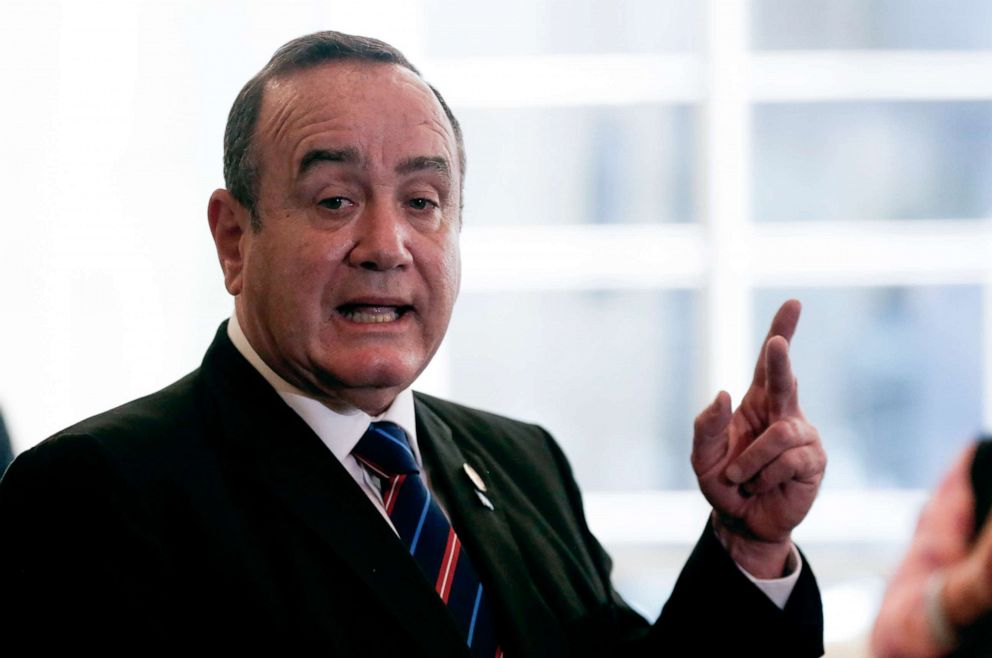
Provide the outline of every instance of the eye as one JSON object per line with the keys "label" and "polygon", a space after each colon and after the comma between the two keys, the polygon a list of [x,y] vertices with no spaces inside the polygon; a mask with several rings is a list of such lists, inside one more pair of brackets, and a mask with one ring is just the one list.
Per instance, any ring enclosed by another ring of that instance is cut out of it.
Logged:
{"label": "eye", "polygon": [[427,210],[439,207],[439,204],[431,199],[422,197],[412,199],[407,203],[415,210]]}
{"label": "eye", "polygon": [[353,206],[354,204],[350,199],[340,196],[335,196],[322,199],[317,204],[328,210],[341,210]]}

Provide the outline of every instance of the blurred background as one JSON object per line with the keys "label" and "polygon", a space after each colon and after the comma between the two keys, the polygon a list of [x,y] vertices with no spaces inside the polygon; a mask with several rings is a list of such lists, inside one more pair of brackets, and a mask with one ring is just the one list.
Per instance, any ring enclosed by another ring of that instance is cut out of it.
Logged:
{"label": "blurred background", "polygon": [[468,153],[462,294],[445,344],[418,387],[462,402],[545,424],[572,459],[594,529],[615,557],[618,588],[648,615],[657,614],[707,516],[688,464],[693,416],[722,388],[741,396],[768,322],[781,300],[795,296],[805,304],[793,351],[804,409],[820,431],[831,459],[821,498],[797,536],[822,584],[829,656],[860,656],[887,577],[910,537],[920,505],[954,455],[992,418],[992,4],[986,0],[505,0],[499,3],[458,0],[58,2],[0,1],[0,209],[4,215],[0,244],[0,401],[15,454],[74,421],[164,386],[196,366],[218,325],[231,311],[204,218],[207,198],[221,181],[221,141],[227,110],[240,87],[284,41],[323,28],[381,37],[399,47],[446,96],[464,126]]}

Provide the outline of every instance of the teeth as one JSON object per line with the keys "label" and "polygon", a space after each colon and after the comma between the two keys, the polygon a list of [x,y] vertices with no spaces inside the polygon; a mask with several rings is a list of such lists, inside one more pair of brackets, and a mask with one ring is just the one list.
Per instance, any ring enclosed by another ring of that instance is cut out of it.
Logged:
{"label": "teeth", "polygon": [[360,323],[385,323],[395,321],[400,317],[400,313],[396,308],[386,307],[374,307],[361,310],[354,309],[346,310],[342,310],[341,313],[345,318],[353,322]]}

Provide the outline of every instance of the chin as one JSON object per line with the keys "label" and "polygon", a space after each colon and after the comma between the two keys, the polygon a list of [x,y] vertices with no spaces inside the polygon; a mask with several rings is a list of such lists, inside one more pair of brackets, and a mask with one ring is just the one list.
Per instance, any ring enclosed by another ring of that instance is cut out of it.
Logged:
{"label": "chin", "polygon": [[395,355],[386,355],[378,353],[355,356],[346,360],[339,359],[319,369],[326,383],[350,389],[394,389],[398,392],[411,385],[427,364],[426,360],[416,359]]}

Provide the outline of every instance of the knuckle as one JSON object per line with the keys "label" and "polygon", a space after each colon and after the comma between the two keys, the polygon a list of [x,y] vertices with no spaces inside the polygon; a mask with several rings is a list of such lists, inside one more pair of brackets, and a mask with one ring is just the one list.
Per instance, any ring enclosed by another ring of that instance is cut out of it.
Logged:
{"label": "knuckle", "polygon": [[818,434],[814,427],[808,423],[802,415],[793,415],[786,418],[780,419],[777,423],[787,443],[791,446],[805,445],[809,444],[818,443],[819,439]]}
{"label": "knuckle", "polygon": [[812,476],[818,476],[822,474],[825,468],[825,454],[820,450],[810,447],[796,450],[796,468],[795,472],[801,477],[808,478]]}
{"label": "knuckle", "polygon": [[826,453],[822,450],[818,450],[815,454],[814,469],[817,473],[821,473],[825,472],[828,460]]}
{"label": "knuckle", "polygon": [[773,468],[770,466],[763,469],[755,476],[754,480],[757,486],[763,491],[774,484],[775,477]]}
{"label": "knuckle", "polygon": [[702,435],[703,431],[705,425],[702,413],[695,417],[693,426],[694,428],[694,433],[697,435]]}
{"label": "knuckle", "polygon": [[786,417],[778,420],[769,427],[769,443],[780,452],[793,445],[799,432],[795,417]]}
{"label": "knuckle", "polygon": [[784,479],[782,471],[780,467],[778,468],[773,464],[760,472],[754,479],[755,484],[757,489],[762,492],[768,491],[781,483]]}
{"label": "knuckle", "polygon": [[801,450],[793,450],[785,455],[784,460],[792,473],[799,473],[806,472],[811,462],[810,458],[806,452]]}

